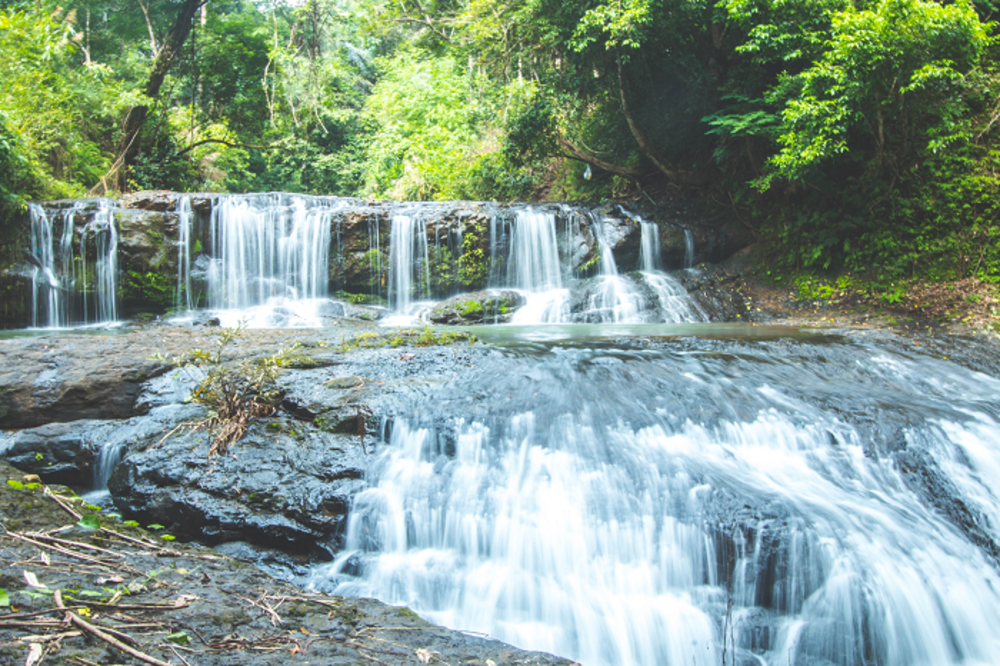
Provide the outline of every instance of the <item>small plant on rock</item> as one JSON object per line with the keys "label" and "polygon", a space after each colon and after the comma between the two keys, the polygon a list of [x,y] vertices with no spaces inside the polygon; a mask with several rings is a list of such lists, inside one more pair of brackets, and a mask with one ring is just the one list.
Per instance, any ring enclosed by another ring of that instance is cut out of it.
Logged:
{"label": "small plant on rock", "polygon": [[206,405],[211,413],[207,419],[183,425],[213,431],[213,440],[209,452],[210,456],[226,453],[229,446],[241,439],[253,420],[275,414],[284,396],[284,391],[276,382],[282,368],[303,363],[305,357],[296,351],[301,346],[297,343],[272,355],[230,363],[225,362],[224,355],[226,350],[238,336],[242,329],[242,325],[223,330],[218,339],[214,350],[193,349],[169,361],[180,368],[189,371],[193,377],[197,371],[201,376],[190,400]]}

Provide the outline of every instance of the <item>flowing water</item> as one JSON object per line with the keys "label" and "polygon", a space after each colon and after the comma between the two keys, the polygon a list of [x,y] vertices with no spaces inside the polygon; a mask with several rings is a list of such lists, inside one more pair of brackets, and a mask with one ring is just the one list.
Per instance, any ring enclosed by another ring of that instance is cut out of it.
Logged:
{"label": "flowing water", "polygon": [[67,208],[48,211],[37,204],[30,204],[29,209],[31,222],[28,255],[32,268],[32,326],[36,328],[60,328],[92,324],[105,325],[117,322],[118,236],[112,201],[98,198],[96,210],[89,216],[84,215],[83,201],[75,202]]}
{"label": "flowing water", "polygon": [[381,450],[369,470],[369,488],[355,497],[345,551],[311,580],[316,587],[406,605],[433,621],[598,665],[772,664],[835,665],[993,664],[1000,653],[1000,531],[1000,381],[944,360],[914,354],[892,342],[739,329],[694,336],[689,326],[492,328],[489,340],[506,350],[430,396],[412,399],[387,425]]}
{"label": "flowing water", "polygon": [[[706,315],[662,267],[659,227],[639,220],[638,265],[617,265],[613,223],[577,207],[489,207],[489,288],[521,290],[527,301],[511,324],[476,331],[492,348],[475,352],[475,369],[432,390],[398,393],[371,461],[366,488],[353,501],[343,553],[314,571],[312,586],[406,605],[435,622],[573,658],[588,666],[675,665],[899,666],[997,663],[1000,639],[1000,381],[889,336],[830,336],[748,327],[705,328]],[[242,319],[259,326],[317,325],[345,309],[330,299],[331,268],[344,268],[343,217],[350,200],[270,194],[222,196],[215,200],[204,249],[196,260],[189,199],[179,199],[176,307],[195,308],[192,273],[201,259],[208,302],[228,326]],[[31,249],[36,327],[115,321],[118,234],[112,202],[102,201],[86,215],[79,204],[47,211],[32,205]],[[446,221],[438,204],[400,204],[367,221],[368,248],[372,295],[387,296],[394,315],[418,318],[426,299],[447,297],[435,270],[458,271],[466,234],[461,219]],[[127,429],[102,437],[93,485],[100,490],[131,437]],[[693,233],[685,228],[684,266],[694,263]]]}

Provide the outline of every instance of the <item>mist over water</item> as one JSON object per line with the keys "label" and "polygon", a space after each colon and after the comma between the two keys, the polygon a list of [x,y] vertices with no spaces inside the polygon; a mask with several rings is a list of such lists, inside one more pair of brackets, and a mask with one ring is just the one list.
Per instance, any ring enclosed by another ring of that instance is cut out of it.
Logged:
{"label": "mist over water", "polygon": [[994,664],[999,645],[1000,593],[996,554],[1000,477],[1000,381],[947,362],[908,354],[873,343],[818,339],[720,340],[685,338],[650,349],[591,343],[518,345],[477,373],[399,411],[351,513],[347,549],[335,562],[316,571],[314,586],[406,605],[433,621],[594,664]]}

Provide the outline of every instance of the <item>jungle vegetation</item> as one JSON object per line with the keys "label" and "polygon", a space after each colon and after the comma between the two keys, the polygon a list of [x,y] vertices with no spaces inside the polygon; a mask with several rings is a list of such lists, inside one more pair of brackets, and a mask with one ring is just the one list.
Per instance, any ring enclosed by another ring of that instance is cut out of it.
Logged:
{"label": "jungle vegetation", "polygon": [[30,200],[155,188],[231,192],[276,190],[400,199],[599,199],[615,197],[706,201],[751,227],[769,264],[779,269],[904,278],[1000,280],[1000,85],[996,0],[258,0],[0,0],[0,205],[8,216]]}

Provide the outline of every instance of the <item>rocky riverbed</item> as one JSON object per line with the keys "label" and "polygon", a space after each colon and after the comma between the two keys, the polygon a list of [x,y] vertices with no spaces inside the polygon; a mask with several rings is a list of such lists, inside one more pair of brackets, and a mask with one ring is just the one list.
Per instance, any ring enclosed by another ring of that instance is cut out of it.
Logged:
{"label": "rocky riverbed", "polygon": [[[232,369],[294,347],[294,359],[279,374],[280,401],[275,413],[252,421],[242,439],[223,454],[210,455],[215,436],[206,406],[189,398],[205,371],[172,361],[193,349],[216,350],[220,328],[156,323],[115,329],[15,336],[0,340],[0,455],[18,469],[4,466],[0,520],[4,526],[1,585],[11,605],[0,620],[0,658],[20,662],[38,655],[67,663],[121,663],[121,649],[55,608],[53,590],[60,589],[71,613],[146,655],[175,664],[275,663],[292,657],[305,663],[568,663],[429,625],[409,612],[366,600],[350,600],[314,594],[275,579],[302,579],[313,564],[330,560],[343,546],[351,498],[365,487],[365,471],[395,422],[421,396],[436,395],[487,369],[501,377],[509,354],[449,329],[394,331],[346,318],[323,330],[243,330],[222,351],[221,365]],[[997,376],[1000,370],[994,343],[978,337],[872,325],[872,318],[768,302],[752,276],[735,263],[692,277],[691,291],[708,290],[727,320],[748,322],[744,336],[772,321],[828,328],[839,337],[876,340],[886,348],[952,361]],[[71,512],[87,513],[86,507],[50,495],[44,485],[65,484],[82,493],[106,481],[111,498],[89,498],[137,525],[156,526],[151,535],[114,519],[102,519],[106,532],[81,523]],[[486,419],[496,395],[455,396],[468,419]],[[921,461],[908,459],[914,483],[930,497],[942,495]],[[675,344],[678,336],[631,338],[629,348],[654,349]],[[964,507],[941,507],[969,532],[977,522]],[[124,456],[108,479],[109,464]]]}

